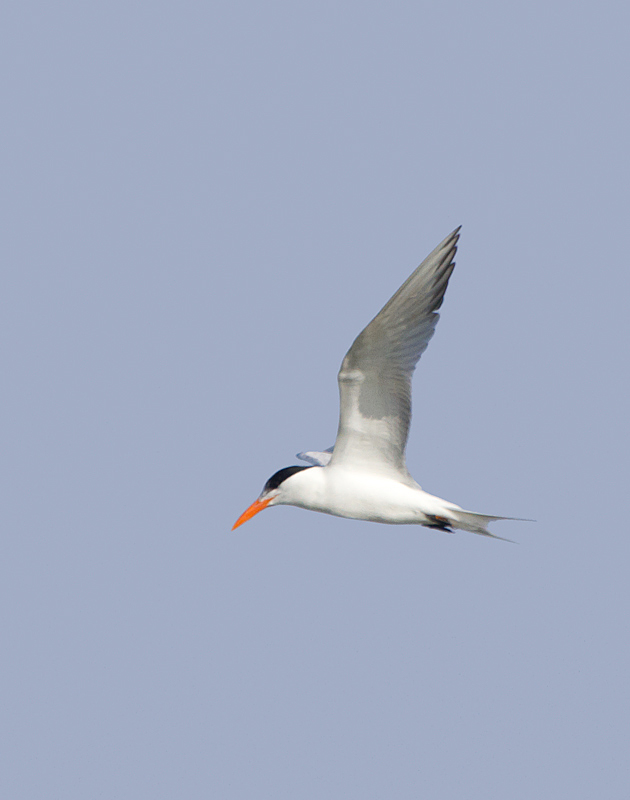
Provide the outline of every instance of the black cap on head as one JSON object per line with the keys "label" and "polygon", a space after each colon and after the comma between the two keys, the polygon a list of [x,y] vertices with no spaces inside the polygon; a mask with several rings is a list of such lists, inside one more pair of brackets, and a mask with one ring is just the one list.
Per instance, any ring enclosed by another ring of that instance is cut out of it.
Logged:
{"label": "black cap on head", "polygon": [[269,492],[279,487],[287,478],[296,473],[303,470],[312,468],[313,467],[297,466],[292,466],[281,469],[268,479],[263,489],[263,493]]}

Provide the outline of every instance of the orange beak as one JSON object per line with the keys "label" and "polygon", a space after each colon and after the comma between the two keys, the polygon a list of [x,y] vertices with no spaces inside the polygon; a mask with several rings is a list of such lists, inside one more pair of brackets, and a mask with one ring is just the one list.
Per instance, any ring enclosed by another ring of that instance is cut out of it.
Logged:
{"label": "orange beak", "polygon": [[262,500],[258,499],[238,518],[233,527],[232,530],[234,530],[242,524],[253,517],[256,514],[266,508],[273,498],[272,497],[268,497]]}

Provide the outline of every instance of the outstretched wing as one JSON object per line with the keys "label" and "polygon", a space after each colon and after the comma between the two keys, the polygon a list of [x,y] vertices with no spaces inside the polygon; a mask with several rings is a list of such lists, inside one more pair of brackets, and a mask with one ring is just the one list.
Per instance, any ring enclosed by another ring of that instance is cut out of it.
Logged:
{"label": "outstretched wing", "polygon": [[356,339],[344,359],[338,377],[340,392],[340,422],[331,465],[349,464],[406,474],[405,451],[411,416],[411,378],[416,365],[434,333],[447,284],[454,267],[454,259],[460,228],[456,228],[422,263]]}

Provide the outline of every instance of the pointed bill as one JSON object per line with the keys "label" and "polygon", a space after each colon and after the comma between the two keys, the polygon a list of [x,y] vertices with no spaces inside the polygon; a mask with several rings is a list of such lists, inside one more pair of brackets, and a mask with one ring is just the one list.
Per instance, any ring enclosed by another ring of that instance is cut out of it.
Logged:
{"label": "pointed bill", "polygon": [[252,503],[248,509],[240,516],[233,526],[232,530],[234,530],[242,524],[252,518],[256,514],[266,508],[273,497],[268,497],[262,500],[258,499]]}

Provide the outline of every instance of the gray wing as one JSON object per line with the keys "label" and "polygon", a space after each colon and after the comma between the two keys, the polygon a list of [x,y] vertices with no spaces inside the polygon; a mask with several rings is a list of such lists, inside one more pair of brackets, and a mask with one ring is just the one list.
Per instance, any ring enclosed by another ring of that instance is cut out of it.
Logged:
{"label": "gray wing", "polygon": [[333,450],[333,446],[322,452],[318,451],[309,451],[298,453],[296,457],[301,460],[305,461],[315,466],[326,466],[330,461]]}
{"label": "gray wing", "polygon": [[406,475],[405,450],[411,416],[411,378],[416,365],[434,333],[447,284],[454,267],[454,259],[460,228],[456,228],[422,263],[356,339],[344,359],[338,377],[340,396],[340,422],[330,466],[354,464],[376,470],[393,470]]}

